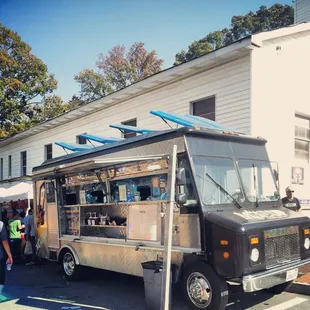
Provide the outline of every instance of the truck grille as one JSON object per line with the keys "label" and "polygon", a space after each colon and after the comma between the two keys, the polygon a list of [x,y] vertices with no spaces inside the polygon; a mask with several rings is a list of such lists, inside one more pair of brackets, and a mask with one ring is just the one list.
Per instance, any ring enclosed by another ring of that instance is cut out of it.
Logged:
{"label": "truck grille", "polygon": [[299,230],[298,226],[292,226],[288,227],[277,228],[273,229],[264,231],[265,250],[266,266],[270,267],[294,260],[300,258],[300,249]]}

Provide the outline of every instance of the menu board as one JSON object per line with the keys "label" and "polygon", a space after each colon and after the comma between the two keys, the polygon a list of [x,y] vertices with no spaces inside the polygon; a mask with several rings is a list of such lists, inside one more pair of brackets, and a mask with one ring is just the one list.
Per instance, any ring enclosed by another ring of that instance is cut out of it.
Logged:
{"label": "menu board", "polygon": [[46,182],[46,195],[47,203],[54,203],[55,201],[55,189],[53,183],[52,184],[53,180],[52,182]]}
{"label": "menu board", "polygon": [[127,201],[127,196],[126,185],[119,185],[119,193],[120,201]]}
{"label": "menu board", "polygon": [[128,239],[133,240],[138,240],[157,241],[157,235],[158,229],[157,225],[158,217],[158,208],[156,204],[152,205],[131,205],[129,209],[128,222]]}
{"label": "menu board", "polygon": [[142,161],[131,163],[125,164],[121,166],[108,169],[108,174],[109,178],[111,178],[125,176],[141,173],[145,173],[155,171],[168,169],[168,162],[165,158],[161,160],[151,161]]}
{"label": "menu board", "polygon": [[77,207],[74,207],[70,208],[66,208],[65,213],[66,211],[66,219],[67,225],[66,230],[66,234],[71,235],[79,235],[80,224],[79,215],[79,208]]}
{"label": "menu board", "polygon": [[[82,174],[74,175],[69,177],[69,176],[65,178],[65,183],[67,186],[70,185],[77,185],[85,183],[98,183],[99,181],[97,175],[94,173],[84,173],[86,174]],[[105,176],[103,173],[99,173],[99,177],[103,180],[105,180]]]}

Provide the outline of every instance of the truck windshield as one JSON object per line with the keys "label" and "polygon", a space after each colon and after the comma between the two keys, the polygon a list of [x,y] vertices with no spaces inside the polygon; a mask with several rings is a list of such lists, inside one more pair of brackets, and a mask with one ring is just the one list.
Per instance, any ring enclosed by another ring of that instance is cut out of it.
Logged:
{"label": "truck windshield", "polygon": [[[231,195],[238,203],[245,201],[239,182],[234,164],[232,159],[228,158],[194,156],[193,160],[196,172],[197,189],[202,199],[203,203],[209,205],[228,204],[234,203],[233,199],[228,195]],[[223,189],[221,189],[218,185],[219,184]]]}
{"label": "truck windshield", "polygon": [[238,159],[238,165],[242,181],[247,198],[251,202],[275,201],[279,200],[280,196],[277,187],[276,182],[272,168],[270,162],[266,161]]}

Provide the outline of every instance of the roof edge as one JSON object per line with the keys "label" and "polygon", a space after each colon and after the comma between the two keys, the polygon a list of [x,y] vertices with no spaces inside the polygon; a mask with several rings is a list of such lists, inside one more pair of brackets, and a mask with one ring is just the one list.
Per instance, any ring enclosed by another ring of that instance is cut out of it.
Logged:
{"label": "roof edge", "polygon": [[277,29],[270,31],[263,32],[255,34],[252,35],[252,42],[257,45],[262,46],[264,41],[267,41],[275,39],[275,38],[279,38],[291,35],[297,33],[310,31],[310,23],[305,22],[307,23],[293,24],[293,25]]}
{"label": "roof edge", "polygon": [[[124,88],[99,99],[92,101],[76,109],[72,110],[57,117],[35,126],[27,130],[0,141],[0,147],[16,142],[24,138],[32,136],[40,132],[43,130],[55,128],[63,124],[57,124],[57,121],[62,120],[73,121],[85,113],[92,111],[91,114],[116,104],[140,95],[150,90],[165,86],[165,85],[178,80],[182,77],[185,78],[189,75],[189,71],[194,72],[193,68],[202,70],[208,63],[216,58],[220,59],[226,55],[241,49],[249,47],[252,43],[251,36],[247,36],[229,45],[213,51],[205,55],[203,55],[185,63],[176,66],[170,67],[148,77],[143,80],[130,85]],[[158,82],[159,78],[168,81],[164,82]],[[78,115],[74,118],[70,119],[74,114]]]}

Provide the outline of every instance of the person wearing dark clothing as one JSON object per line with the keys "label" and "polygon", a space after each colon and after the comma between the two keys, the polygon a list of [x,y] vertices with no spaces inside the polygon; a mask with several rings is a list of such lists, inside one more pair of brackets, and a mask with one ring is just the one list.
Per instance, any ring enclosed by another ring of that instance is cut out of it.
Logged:
{"label": "person wearing dark clothing", "polygon": [[0,296],[2,295],[2,291],[5,283],[5,276],[6,264],[8,263],[13,264],[13,261],[9,245],[7,236],[7,232],[4,224],[1,220],[0,223]]}
{"label": "person wearing dark clothing", "polygon": [[30,241],[32,250],[32,262],[25,264],[28,265],[35,265],[37,262],[36,247],[35,228],[35,224],[34,226],[35,221],[32,208],[28,211],[28,215],[25,219],[25,238],[27,242]]}
{"label": "person wearing dark clothing", "polygon": [[2,221],[4,224],[7,234],[8,236],[9,232],[9,224],[8,226],[9,219],[7,215],[7,210],[3,210],[2,213]]}
{"label": "person wearing dark clothing", "polygon": [[285,191],[286,191],[286,197],[282,198],[282,200],[283,206],[291,210],[296,212],[301,213],[301,206],[299,200],[295,197],[293,196],[294,192],[294,189],[290,186],[288,186]]}

